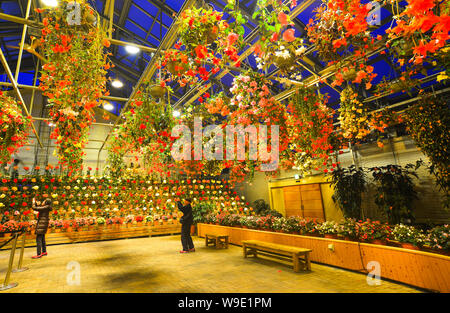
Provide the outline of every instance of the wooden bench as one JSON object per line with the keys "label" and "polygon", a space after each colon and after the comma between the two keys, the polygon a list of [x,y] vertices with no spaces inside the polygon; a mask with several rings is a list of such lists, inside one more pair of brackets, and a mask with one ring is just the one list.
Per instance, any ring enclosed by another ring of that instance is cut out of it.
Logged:
{"label": "wooden bench", "polygon": [[293,264],[294,271],[298,273],[300,269],[311,271],[311,267],[310,258],[309,253],[313,251],[310,249],[296,247],[266,242],[255,240],[246,240],[242,241],[244,257],[251,255],[257,257],[258,251],[262,255],[273,257],[286,260],[292,260]]}
{"label": "wooden bench", "polygon": [[205,239],[205,243],[208,248],[209,244],[213,244],[216,248],[216,249],[221,248],[228,248],[228,242],[229,244],[228,235],[218,235],[206,234]]}

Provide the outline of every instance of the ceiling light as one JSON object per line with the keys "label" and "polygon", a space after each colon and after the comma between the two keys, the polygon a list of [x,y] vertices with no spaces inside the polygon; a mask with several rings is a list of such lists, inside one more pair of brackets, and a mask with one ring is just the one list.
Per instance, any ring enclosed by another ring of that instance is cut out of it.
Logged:
{"label": "ceiling light", "polygon": [[58,1],[56,0],[41,0],[44,5],[51,7],[56,7],[58,5]]}
{"label": "ceiling light", "polygon": [[123,83],[119,80],[115,79],[117,80],[112,81],[111,85],[116,88],[121,88],[123,87]]}
{"label": "ceiling light", "polygon": [[173,117],[178,117],[182,114],[180,112],[175,110],[174,112],[173,110]]}
{"label": "ceiling light", "polygon": [[127,45],[126,47],[125,45],[125,49],[128,53],[132,54],[135,54],[139,52],[140,50],[139,48],[135,46]]}
{"label": "ceiling light", "polygon": [[114,107],[111,103],[107,102],[103,104],[103,108],[108,111],[112,111],[114,108]]}

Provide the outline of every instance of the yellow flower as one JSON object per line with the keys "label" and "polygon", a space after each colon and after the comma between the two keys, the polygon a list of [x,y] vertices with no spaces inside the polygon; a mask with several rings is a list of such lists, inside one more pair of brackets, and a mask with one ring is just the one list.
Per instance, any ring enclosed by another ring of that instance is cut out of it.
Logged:
{"label": "yellow flower", "polygon": [[437,77],[437,80],[438,82],[444,80],[449,79],[449,75],[448,77],[445,72],[440,72]]}

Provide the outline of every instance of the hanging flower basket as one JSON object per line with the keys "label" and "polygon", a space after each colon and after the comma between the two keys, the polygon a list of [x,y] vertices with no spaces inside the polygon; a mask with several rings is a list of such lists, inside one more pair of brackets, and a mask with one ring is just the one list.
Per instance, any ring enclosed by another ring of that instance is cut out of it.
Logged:
{"label": "hanging flower basket", "polygon": [[345,80],[347,81],[351,81],[355,80],[357,74],[355,68],[352,68],[347,71],[342,71],[342,75]]}
{"label": "hanging flower basket", "polygon": [[162,98],[166,94],[167,90],[166,88],[159,85],[154,85],[150,87],[150,95],[155,98]]}

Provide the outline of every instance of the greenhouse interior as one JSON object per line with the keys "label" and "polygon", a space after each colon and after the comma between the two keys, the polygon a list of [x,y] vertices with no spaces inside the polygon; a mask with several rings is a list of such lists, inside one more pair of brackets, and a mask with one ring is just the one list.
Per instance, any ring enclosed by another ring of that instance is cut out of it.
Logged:
{"label": "greenhouse interior", "polygon": [[[214,303],[218,307],[276,308],[275,294],[330,293],[450,293],[450,147],[450,2],[438,0],[93,0],[19,0],[0,2],[0,293],[133,293],[174,295],[172,307],[214,310],[213,294],[226,293],[254,295]],[[182,294],[204,294],[197,301]]]}

